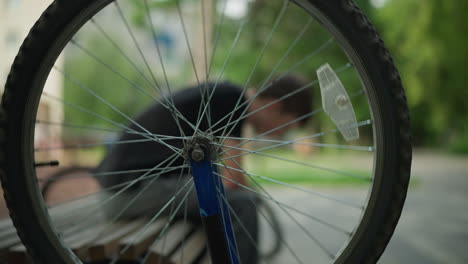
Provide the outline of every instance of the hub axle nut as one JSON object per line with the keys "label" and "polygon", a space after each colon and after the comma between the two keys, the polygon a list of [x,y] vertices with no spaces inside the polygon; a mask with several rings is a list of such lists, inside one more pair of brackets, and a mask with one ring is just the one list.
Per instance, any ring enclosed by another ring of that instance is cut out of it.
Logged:
{"label": "hub axle nut", "polygon": [[205,158],[205,154],[203,150],[202,150],[198,144],[196,144],[191,153],[191,157],[194,161],[198,162],[201,161]]}

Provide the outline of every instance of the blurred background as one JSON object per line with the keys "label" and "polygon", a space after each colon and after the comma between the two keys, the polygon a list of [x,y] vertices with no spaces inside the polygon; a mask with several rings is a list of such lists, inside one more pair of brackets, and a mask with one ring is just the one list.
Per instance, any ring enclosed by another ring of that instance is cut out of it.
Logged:
{"label": "blurred background", "polygon": [[[401,74],[410,109],[415,151],[414,156],[412,179],[407,202],[400,224],[380,263],[468,263],[468,254],[466,250],[468,243],[468,211],[466,205],[468,198],[468,96],[468,76],[466,72],[468,60],[468,1],[404,0],[354,0],[374,23],[390,51]],[[31,27],[50,1],[44,0],[0,0],[0,87],[2,91],[11,65],[20,45]],[[175,12],[159,15],[159,25],[165,25],[160,29],[157,39],[163,49],[169,77],[184,83],[194,76],[177,74],[185,70],[179,67],[188,64],[187,52],[180,35],[170,34],[177,18]],[[59,62],[68,71],[79,72],[79,77],[102,87],[110,87],[107,92],[110,97],[123,84],[112,83],[99,72],[90,67],[82,67],[89,62],[77,53],[70,53]],[[245,57],[237,56],[237,65],[249,62],[251,46],[260,45],[260,40],[265,34],[262,30],[262,25],[270,25],[274,18],[273,11],[271,16],[256,17],[257,28],[252,26],[248,44],[241,48]],[[227,14],[232,20],[233,33],[236,18],[244,15],[247,2],[255,2],[258,8],[269,9],[269,5],[261,0],[228,1]],[[67,120],[73,114],[55,107],[53,102],[45,102],[40,106],[39,115],[48,120],[57,121]],[[47,89],[60,94],[65,91],[64,97],[77,97],[65,87],[70,84],[60,75],[49,77]],[[128,68],[126,75],[138,82],[136,74],[109,50],[97,51],[110,64],[120,65],[120,69]],[[138,112],[141,100],[147,100],[143,96],[129,92],[118,96],[128,108]],[[131,10],[131,23],[138,28],[147,28],[140,6],[135,2],[127,7]],[[230,70],[226,78],[234,80],[244,77],[243,66],[237,71]],[[80,40],[92,45],[93,41],[99,41],[95,33],[81,36]],[[260,65],[256,81],[262,80],[271,62],[265,59],[265,73]],[[219,59],[224,58],[230,43],[220,43]],[[83,135],[68,134],[65,138],[70,142],[82,140]],[[286,36],[293,24],[286,24],[277,31]],[[97,112],[108,111],[103,105],[90,106]],[[0,215],[6,215],[4,201],[0,200]],[[55,133],[62,131],[52,130],[48,131],[36,131],[37,135]],[[111,17],[102,16],[102,23],[112,23]],[[201,18],[194,15],[188,17],[189,22],[197,21]],[[285,49],[280,42],[275,44],[278,49]],[[307,152],[312,150],[299,149],[295,151]],[[79,116],[74,116],[73,120],[80,120]],[[91,122],[83,118],[82,123]],[[230,31],[228,22],[225,30]],[[318,122],[317,126],[327,126]],[[204,55],[194,53],[195,57]],[[314,39],[318,36],[306,36]],[[318,65],[308,65],[313,68]],[[189,66],[185,71],[191,71]],[[83,101],[89,100],[83,96]]]}

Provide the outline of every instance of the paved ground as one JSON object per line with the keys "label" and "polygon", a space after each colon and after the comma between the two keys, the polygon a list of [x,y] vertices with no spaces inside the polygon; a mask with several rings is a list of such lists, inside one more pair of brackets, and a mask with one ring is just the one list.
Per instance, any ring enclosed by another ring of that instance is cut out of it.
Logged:
{"label": "paved ground", "polygon": [[426,264],[439,263],[462,264],[468,263],[468,157],[443,156],[427,153],[416,153],[414,161],[413,174],[421,182],[410,190],[405,208],[399,225],[387,249],[379,263],[385,264],[402,263],[422,263]]}
{"label": "paved ground", "polygon": [[[413,174],[414,181],[409,193],[404,211],[394,236],[379,263],[384,264],[408,263],[417,264],[447,263],[454,264],[463,264],[468,263],[468,157],[461,157],[441,155],[434,153],[417,152],[414,158]],[[308,264],[312,258],[315,263],[327,263],[323,251],[317,246],[311,246],[312,241],[304,235],[304,230],[291,223],[286,229],[290,245],[296,249],[299,256]],[[322,237],[326,237],[325,246],[332,248],[344,239],[337,234],[336,237],[322,226],[317,225],[315,231],[320,238],[320,232],[324,232]],[[350,221],[349,215],[354,211],[344,208],[332,213],[327,222],[333,223],[334,219],[340,219],[335,223],[340,226],[345,225]],[[336,197],[350,201],[356,200],[360,190],[347,189],[335,190]],[[312,206],[311,210],[320,216],[320,212],[326,212],[330,216],[329,204],[323,202]],[[302,197],[292,197],[290,192],[288,195],[284,194],[288,201],[299,206],[300,202],[314,204],[318,201],[306,200]],[[291,260],[291,255],[284,249],[281,255],[274,263],[297,263]]]}

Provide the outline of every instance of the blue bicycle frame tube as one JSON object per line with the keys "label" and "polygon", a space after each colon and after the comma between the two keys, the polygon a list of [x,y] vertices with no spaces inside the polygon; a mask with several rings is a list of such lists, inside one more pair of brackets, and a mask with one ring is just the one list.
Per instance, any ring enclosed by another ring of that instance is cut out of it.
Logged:
{"label": "blue bicycle frame tube", "polygon": [[211,257],[212,263],[239,264],[238,252],[233,230],[228,206],[226,202],[227,198],[221,198],[220,195],[226,197],[221,179],[213,173],[217,170],[208,157],[200,161],[191,160],[192,175],[194,179],[195,186],[197,194],[200,213],[207,237],[208,245]]}

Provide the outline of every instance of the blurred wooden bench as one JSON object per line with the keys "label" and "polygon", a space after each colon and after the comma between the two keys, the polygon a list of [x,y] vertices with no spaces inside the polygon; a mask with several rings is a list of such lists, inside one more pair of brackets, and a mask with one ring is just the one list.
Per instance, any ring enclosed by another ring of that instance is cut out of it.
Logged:
{"label": "blurred wooden bench", "polygon": [[[167,226],[167,219],[161,219],[147,226],[149,219],[137,219],[130,221],[118,221],[113,223],[101,221],[77,232],[63,233],[62,238],[66,243],[84,263],[106,263],[106,260],[110,260],[119,253],[119,260],[134,261],[141,259],[144,255],[148,254],[147,263],[152,264],[160,263],[169,264],[190,264],[195,263],[206,264],[210,263],[207,255],[205,234],[201,228],[197,228],[189,223],[180,221]],[[32,263],[27,254],[25,248],[22,244],[10,219],[0,220],[0,264],[3,260],[7,263]],[[58,226],[65,220],[53,216],[72,210],[79,213],[79,208],[84,207],[87,202],[80,201],[73,205],[58,207],[48,211]],[[154,242],[157,237],[161,238]],[[126,252],[121,252],[124,248]]]}

